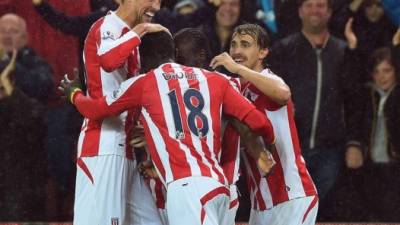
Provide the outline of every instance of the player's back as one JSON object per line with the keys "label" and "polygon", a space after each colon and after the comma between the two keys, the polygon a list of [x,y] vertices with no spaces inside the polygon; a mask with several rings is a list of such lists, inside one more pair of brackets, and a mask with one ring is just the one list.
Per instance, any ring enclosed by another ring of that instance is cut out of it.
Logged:
{"label": "player's back", "polygon": [[[205,176],[214,178],[224,184],[226,180],[218,161],[221,147],[220,138],[222,105],[226,87],[231,84],[223,75],[197,68],[187,67],[172,63],[162,65],[148,74],[149,78],[144,83],[142,102],[143,106],[142,111],[145,120],[144,125],[151,137],[152,143],[149,143],[149,149],[157,168],[167,183],[180,178],[191,176]],[[156,148],[158,153],[154,152]],[[158,158],[153,157],[155,154]]]}

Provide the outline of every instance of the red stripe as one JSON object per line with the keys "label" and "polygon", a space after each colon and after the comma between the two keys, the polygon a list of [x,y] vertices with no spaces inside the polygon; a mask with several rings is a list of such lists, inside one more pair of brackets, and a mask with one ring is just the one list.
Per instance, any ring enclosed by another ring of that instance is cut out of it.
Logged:
{"label": "red stripe", "polygon": [[88,177],[92,184],[94,184],[94,180],[87,166],[81,158],[79,157],[77,160],[77,164],[82,170],[86,175]]}
{"label": "red stripe", "polygon": [[286,185],[284,177],[284,173],[282,165],[281,160],[278,153],[280,151],[276,145],[277,150],[273,152],[273,158],[275,159],[276,163],[273,175],[266,178],[268,183],[268,186],[270,190],[272,199],[273,206],[277,205],[279,203],[290,200],[289,199],[288,192],[284,190],[286,190]]}
{"label": "red stripe", "polygon": [[134,157],[133,151],[133,147],[131,147],[129,143],[131,139],[131,137],[130,133],[134,127],[136,123],[137,118],[139,117],[140,111],[138,110],[133,110],[135,111],[129,110],[125,121],[125,134],[126,138],[125,143],[126,157],[129,159],[133,159]]}
{"label": "red stripe", "polygon": [[[87,84],[87,88],[89,96],[93,98],[100,98],[103,96],[102,91],[101,75],[97,52],[97,46],[101,41],[100,28],[104,21],[104,17],[94,23],[85,41],[84,55],[85,59],[85,64]],[[99,151],[99,142],[101,129],[101,125],[102,121],[98,121],[88,120],[87,127],[85,131],[85,135],[83,139],[81,156],[94,156],[98,155]]]}
{"label": "red stripe", "polygon": [[299,142],[297,131],[294,119],[293,104],[291,100],[287,105],[287,109],[289,124],[294,152],[295,157],[295,161],[298,169],[299,175],[301,179],[302,185],[306,196],[316,195],[317,193],[313,182],[307,170],[304,160],[302,159],[300,143]]}
{"label": "red stripe", "polygon": [[162,180],[156,179],[155,180],[155,188],[156,202],[157,208],[164,209],[165,209],[165,198],[164,193],[163,191],[165,187],[164,186],[161,181]]}
{"label": "red stripe", "polygon": [[318,201],[318,197],[319,196],[315,195],[309,206],[306,211],[303,217],[302,222],[303,224],[304,222],[312,208],[315,206]]}
{"label": "red stripe", "polygon": [[230,202],[229,210],[230,209],[231,209],[238,205],[239,203],[239,201],[237,197],[236,199]]}
{"label": "red stripe", "polygon": [[204,207],[207,202],[211,200],[216,197],[216,196],[220,194],[224,194],[228,196],[228,197],[230,196],[230,192],[227,188],[222,186],[223,187],[218,187],[212,190],[203,196],[200,200],[201,204],[202,204],[201,215],[201,224],[203,224],[205,217],[205,211]]}

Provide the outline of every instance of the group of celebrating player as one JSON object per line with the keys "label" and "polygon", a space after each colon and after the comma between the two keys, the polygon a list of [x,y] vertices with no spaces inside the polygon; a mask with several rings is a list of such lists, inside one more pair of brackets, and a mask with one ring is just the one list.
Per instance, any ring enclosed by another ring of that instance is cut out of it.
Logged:
{"label": "group of celebrating player", "polygon": [[[239,200],[235,184],[239,178],[239,158],[245,162],[252,207],[249,224],[315,224],[318,207],[317,193],[303,160],[293,116],[293,107],[290,97],[290,90],[283,80],[264,67],[264,62],[268,52],[269,43],[266,31],[258,25],[246,24],[236,27],[232,37],[229,54],[223,53],[210,60],[207,38],[198,29],[188,28],[179,32],[172,37],[168,30],[160,25],[150,23],[154,14],[160,7],[160,0],[120,0],[119,8],[94,23],[87,37],[83,54],[85,62],[87,93],[82,92],[76,80],[69,81],[65,76],[60,87],[85,118],[79,139],[74,214],[74,225],[103,224],[183,225],[194,224],[233,225]],[[144,145],[147,154],[144,158],[150,159],[139,164],[134,152]],[[221,67],[240,78],[233,78],[211,70]],[[273,174],[268,174],[273,166]],[[153,165],[156,173],[152,173]]]}

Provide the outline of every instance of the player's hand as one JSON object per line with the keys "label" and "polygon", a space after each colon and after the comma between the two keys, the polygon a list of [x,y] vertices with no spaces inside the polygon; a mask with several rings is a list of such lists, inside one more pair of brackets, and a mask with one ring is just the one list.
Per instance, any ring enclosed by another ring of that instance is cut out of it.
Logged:
{"label": "player's hand", "polygon": [[63,92],[64,95],[72,104],[73,94],[77,92],[75,91],[80,91],[81,89],[81,87],[79,79],[79,72],[77,68],[74,68],[73,72],[74,76],[73,80],[69,80],[68,75],[69,74],[65,74],[63,79],[62,79],[59,87],[58,88],[59,90]]}
{"label": "player's hand", "polygon": [[169,30],[165,27],[159,24],[151,23],[141,23],[137,25],[132,29],[135,33],[136,33],[141,37],[148,33],[162,32],[166,32],[172,36]]}
{"label": "player's hand", "polygon": [[43,0],[32,0],[33,5],[37,6],[42,4]]}
{"label": "player's hand", "polygon": [[130,140],[129,144],[133,147],[138,148],[142,148],[146,146],[147,144],[147,143],[144,136],[144,130],[143,126],[139,125],[138,125],[132,129],[131,134],[132,139]]}
{"label": "player's hand", "polygon": [[349,19],[346,24],[345,29],[345,30],[344,34],[347,40],[348,47],[351,49],[355,49],[357,47],[358,41],[356,36],[354,32],[352,27],[353,23],[353,18],[349,18]]}
{"label": "player's hand", "polygon": [[146,178],[152,178],[157,179],[158,177],[158,175],[152,162],[150,161],[145,161],[138,164],[138,170],[141,175]]}
{"label": "player's hand", "polygon": [[396,46],[400,44],[400,28],[399,28],[393,37],[392,42],[393,46]]}
{"label": "player's hand", "polygon": [[10,61],[6,67],[3,70],[0,75],[0,80],[2,91],[1,89],[3,95],[7,96],[10,96],[12,93],[14,89],[14,86],[12,81],[12,77],[14,70],[15,72],[17,54],[17,50],[15,48],[12,53],[12,56]]}
{"label": "player's hand", "polygon": [[345,158],[346,166],[351,169],[355,169],[360,168],[363,164],[363,156],[362,151],[359,147],[353,146],[349,146],[346,151]]}
{"label": "player's hand", "polygon": [[260,170],[264,173],[263,175],[264,177],[267,176],[272,173],[274,168],[275,168],[276,163],[271,153],[267,150],[261,152],[259,157],[257,160],[257,164]]}
{"label": "player's hand", "polygon": [[219,66],[223,66],[230,72],[236,74],[238,74],[239,71],[242,67],[243,66],[237,63],[236,63],[228,53],[224,52],[219,55],[215,56],[211,61],[210,66],[211,67],[214,69],[215,69]]}

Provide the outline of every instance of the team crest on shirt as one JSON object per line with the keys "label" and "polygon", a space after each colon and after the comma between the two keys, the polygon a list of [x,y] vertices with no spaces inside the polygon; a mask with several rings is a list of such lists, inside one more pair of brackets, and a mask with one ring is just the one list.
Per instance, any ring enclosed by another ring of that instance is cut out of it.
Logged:
{"label": "team crest on shirt", "polygon": [[119,225],[119,218],[111,218],[111,225]]}
{"label": "team crest on shirt", "polygon": [[102,36],[102,40],[107,40],[108,39],[115,40],[115,38],[113,34],[109,31],[104,31],[106,32],[103,32]]}
{"label": "team crest on shirt", "polygon": [[253,102],[257,101],[256,100],[259,96],[259,95],[253,92],[248,89],[247,88],[244,92],[244,96],[249,99]]}

